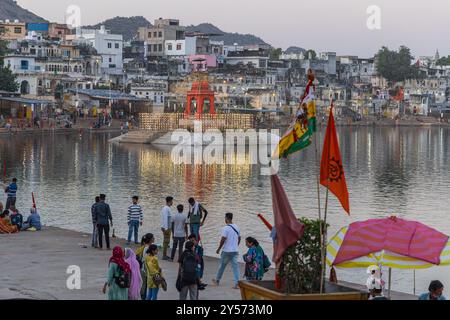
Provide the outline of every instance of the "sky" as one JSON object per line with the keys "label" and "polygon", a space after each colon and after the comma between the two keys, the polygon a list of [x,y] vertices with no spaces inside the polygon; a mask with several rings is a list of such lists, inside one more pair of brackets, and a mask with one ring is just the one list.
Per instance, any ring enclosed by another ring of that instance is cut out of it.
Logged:
{"label": "sky", "polygon": [[[297,46],[318,51],[333,51],[340,55],[357,55],[361,57],[372,57],[383,45],[396,50],[401,44],[410,47],[414,56],[434,55],[438,48],[441,55],[450,55],[450,43],[448,33],[450,29],[450,1],[444,0],[289,0],[121,0],[17,0],[19,5],[51,21],[64,22],[66,9],[72,4],[81,7],[81,25],[95,24],[111,17],[143,15],[151,22],[159,17],[179,19],[183,25],[198,24],[204,22],[210,22],[224,31],[255,34],[273,46],[285,49],[290,46]],[[379,8],[379,29],[370,30],[367,26],[367,21],[371,16],[366,9],[374,5]]]}

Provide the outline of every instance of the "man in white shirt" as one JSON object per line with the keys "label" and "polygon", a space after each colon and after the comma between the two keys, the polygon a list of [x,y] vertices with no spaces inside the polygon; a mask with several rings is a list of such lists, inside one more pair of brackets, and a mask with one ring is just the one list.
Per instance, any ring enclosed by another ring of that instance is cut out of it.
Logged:
{"label": "man in white shirt", "polygon": [[239,268],[238,264],[239,250],[239,245],[241,241],[240,231],[238,227],[232,222],[233,218],[233,214],[228,212],[225,216],[225,220],[226,226],[222,230],[222,236],[219,247],[216,252],[218,255],[222,249],[219,269],[217,273],[216,279],[211,280],[218,286],[222,277],[227,264],[231,262],[234,280],[234,289],[239,289],[238,285],[239,277]]}
{"label": "man in white shirt", "polygon": [[163,207],[161,214],[161,230],[163,233],[163,260],[170,260],[170,257],[167,256],[167,251],[169,246],[171,235],[171,222],[172,216],[170,207],[173,205],[173,197],[167,197],[166,200],[166,206]]}
{"label": "man in white shirt", "polygon": [[178,245],[179,247],[179,252],[178,261],[182,254],[184,249],[183,247],[187,237],[188,237],[187,219],[187,215],[183,213],[184,209],[184,205],[177,205],[177,212],[172,218],[172,224],[173,242],[171,256],[171,260],[174,260],[175,255]]}

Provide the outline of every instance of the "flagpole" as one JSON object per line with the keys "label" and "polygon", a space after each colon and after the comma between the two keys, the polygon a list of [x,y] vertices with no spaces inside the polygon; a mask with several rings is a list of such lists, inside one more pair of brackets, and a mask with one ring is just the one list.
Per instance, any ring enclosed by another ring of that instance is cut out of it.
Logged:
{"label": "flagpole", "polygon": [[[324,213],[324,217],[323,226],[321,227],[322,239],[322,262],[321,285],[321,289],[320,293],[324,293],[323,292],[325,288],[326,268],[326,256],[327,234],[327,215],[328,211],[329,189],[329,174],[328,174],[326,186],[326,195]],[[331,114],[333,107],[333,101],[331,97],[331,109],[329,115],[330,118]],[[331,143],[328,143],[328,154],[330,154],[331,150]]]}

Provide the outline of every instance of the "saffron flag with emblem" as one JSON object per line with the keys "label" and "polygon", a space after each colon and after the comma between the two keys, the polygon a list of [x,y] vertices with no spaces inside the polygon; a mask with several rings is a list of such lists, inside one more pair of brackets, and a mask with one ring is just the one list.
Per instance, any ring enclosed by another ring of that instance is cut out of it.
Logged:
{"label": "saffron flag with emblem", "polygon": [[274,154],[274,158],[279,158],[283,157],[285,158],[289,155],[301,150],[309,146],[314,132],[316,132],[316,107],[313,84],[313,77],[312,75],[307,85],[294,121],[288,129],[284,136],[281,139]]}
{"label": "saffron flag with emblem", "polygon": [[339,200],[345,211],[350,215],[349,195],[346,182],[339,146],[334,119],[333,110],[333,104],[331,104],[329,119],[323,149],[320,174],[320,183],[331,191]]}

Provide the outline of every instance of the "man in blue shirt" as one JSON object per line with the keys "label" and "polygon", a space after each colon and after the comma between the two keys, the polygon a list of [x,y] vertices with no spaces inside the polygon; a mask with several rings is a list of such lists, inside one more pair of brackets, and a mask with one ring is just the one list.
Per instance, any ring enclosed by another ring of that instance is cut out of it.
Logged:
{"label": "man in blue shirt", "polygon": [[428,293],[424,293],[419,296],[419,300],[446,300],[445,296],[443,296],[443,291],[444,287],[442,283],[438,280],[435,280],[430,283],[429,288],[429,292]]}
{"label": "man in blue shirt", "polygon": [[41,222],[39,213],[37,212],[36,208],[31,208],[30,211],[31,214],[30,215],[25,222],[22,227],[22,230],[27,230],[31,228],[35,228],[38,231],[42,230],[41,229]]}
{"label": "man in blue shirt", "polygon": [[15,206],[16,200],[16,194],[18,189],[17,184],[17,179],[13,177],[12,182],[5,190],[5,191],[7,194],[6,210],[9,210],[11,206]]}

